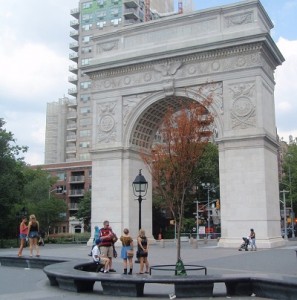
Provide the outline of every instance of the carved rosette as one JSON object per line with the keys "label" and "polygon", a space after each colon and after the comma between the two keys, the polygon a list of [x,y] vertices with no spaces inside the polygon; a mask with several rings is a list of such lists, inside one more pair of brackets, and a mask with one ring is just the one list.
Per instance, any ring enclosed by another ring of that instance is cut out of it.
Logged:
{"label": "carved rosette", "polygon": [[231,109],[231,113],[232,127],[234,129],[238,128],[240,129],[244,129],[256,126],[256,108],[253,102],[254,98],[255,90],[255,84],[241,84],[239,85],[233,86],[230,90],[233,95],[233,101]]}
{"label": "carved rosette", "polygon": [[98,104],[97,109],[98,122],[97,129],[97,142],[99,143],[106,142],[106,143],[117,140],[116,139],[116,127],[117,123],[114,118],[116,103],[117,102],[109,102],[111,103],[106,103]]}

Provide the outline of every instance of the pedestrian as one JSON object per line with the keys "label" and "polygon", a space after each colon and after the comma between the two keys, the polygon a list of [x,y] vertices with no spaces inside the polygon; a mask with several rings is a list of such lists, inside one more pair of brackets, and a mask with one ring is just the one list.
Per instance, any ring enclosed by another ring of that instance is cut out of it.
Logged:
{"label": "pedestrian", "polygon": [[99,228],[98,226],[94,226],[94,234],[92,246],[90,253],[87,255],[92,256],[92,250],[96,245],[96,240],[99,239]]}
{"label": "pedestrian", "polygon": [[[137,237],[137,242],[138,250],[137,250],[140,263],[140,269],[138,274],[148,274],[149,272],[148,252],[149,248],[149,244],[146,236],[145,235],[145,230],[141,229],[139,231],[138,239]],[[145,267],[145,273],[144,270],[144,265]]]}
{"label": "pedestrian", "polygon": [[26,246],[26,242],[28,233],[28,227],[26,223],[27,223],[27,217],[25,216],[23,216],[20,225],[19,230],[20,246],[18,252],[18,257],[21,257],[22,255],[23,248]]}
{"label": "pedestrian", "polygon": [[99,230],[99,236],[100,242],[99,246],[101,254],[104,256],[109,258],[109,272],[116,272],[116,270],[112,268],[112,259],[114,255],[114,243],[116,242],[117,238],[116,234],[112,231],[112,229],[109,225],[109,220],[108,222],[107,220],[103,222],[103,226],[104,227]]}
{"label": "pedestrian", "polygon": [[123,235],[120,238],[121,243],[122,241],[121,258],[123,259],[124,273],[122,274],[127,274],[127,270],[128,264],[129,261],[129,275],[131,275],[133,270],[133,240],[129,234],[129,231],[126,227],[123,231]]}
{"label": "pedestrian", "polygon": [[256,235],[254,229],[250,229],[250,233],[249,238],[250,239],[251,251],[255,251],[257,250],[256,243]]}
{"label": "pedestrian", "polygon": [[95,245],[92,250],[92,256],[94,263],[96,263],[98,266],[98,271],[100,267],[101,262],[104,266],[104,273],[108,273],[109,271],[109,265],[110,261],[109,258],[101,254],[100,253],[99,247],[100,241],[98,238],[95,242]]}
{"label": "pedestrian", "polygon": [[34,256],[33,255],[33,251],[35,248],[36,253],[36,257],[40,257],[38,241],[39,239],[39,223],[36,218],[34,214],[32,214],[29,219],[28,230],[29,243],[30,251],[30,257]]}

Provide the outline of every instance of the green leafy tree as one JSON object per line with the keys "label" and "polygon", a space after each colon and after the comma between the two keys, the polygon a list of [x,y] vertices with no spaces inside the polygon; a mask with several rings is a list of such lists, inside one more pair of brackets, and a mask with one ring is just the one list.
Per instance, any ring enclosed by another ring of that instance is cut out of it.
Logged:
{"label": "green leafy tree", "polygon": [[27,151],[27,147],[17,145],[12,133],[7,131],[4,127],[5,123],[1,117],[0,119],[0,221],[0,234],[8,236],[12,234],[10,228],[14,228],[15,221],[16,223],[15,216],[14,204],[21,202],[22,195],[24,184],[23,170],[25,165],[23,157],[21,155]]}
{"label": "green leafy tree", "polygon": [[78,207],[78,211],[76,215],[76,217],[84,223],[85,229],[85,230],[90,232],[91,230],[90,222],[91,220],[91,192],[89,191],[85,193],[83,199],[79,202]]}
{"label": "green leafy tree", "polygon": [[293,209],[295,213],[297,210],[297,138],[293,138],[291,135],[289,141],[288,145],[287,150],[284,154],[283,170],[282,171],[283,175],[281,179],[280,186],[280,190],[286,190],[290,192],[290,193],[286,195],[287,203],[287,207],[290,207],[291,203],[290,203],[292,199]]}
{"label": "green leafy tree", "polygon": [[67,210],[67,206],[65,202],[61,199],[55,196],[51,191],[52,187],[57,181],[57,177],[51,177],[48,172],[41,169],[34,169],[27,167],[24,171],[25,182],[23,198],[29,213],[30,214],[35,214],[40,224],[40,228],[49,234],[51,228],[55,226],[60,222],[65,221],[65,218]]}

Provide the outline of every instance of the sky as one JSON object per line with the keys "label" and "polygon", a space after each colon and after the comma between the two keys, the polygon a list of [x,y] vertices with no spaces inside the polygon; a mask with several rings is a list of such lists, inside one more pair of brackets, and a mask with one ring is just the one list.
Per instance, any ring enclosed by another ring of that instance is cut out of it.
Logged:
{"label": "sky", "polygon": [[[69,24],[73,19],[70,15],[70,10],[79,6],[77,0],[0,0],[0,64],[1,68],[0,83],[0,116],[6,123],[4,128],[13,133],[18,145],[28,146],[29,150],[25,155],[25,161],[32,165],[44,163],[45,126],[46,122],[46,103],[55,101],[67,95],[68,88],[75,87],[67,82],[69,74],[68,67],[73,64],[69,59],[69,43],[73,42],[69,36],[70,28]],[[286,61],[276,69],[275,76],[276,85],[275,94],[276,124],[279,136],[287,141],[290,135],[297,138],[297,95],[297,0],[262,0],[261,2],[274,24],[271,34]],[[235,0],[193,0],[196,10],[240,2]]]}

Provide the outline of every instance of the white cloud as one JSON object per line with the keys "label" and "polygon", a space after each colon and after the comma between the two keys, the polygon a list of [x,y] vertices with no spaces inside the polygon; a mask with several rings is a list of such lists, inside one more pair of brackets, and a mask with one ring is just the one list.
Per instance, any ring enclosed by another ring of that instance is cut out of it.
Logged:
{"label": "white cloud", "polygon": [[275,78],[276,82],[275,97],[276,117],[278,130],[280,137],[284,137],[285,140],[287,140],[289,135],[297,136],[296,118],[297,114],[297,103],[296,99],[297,91],[297,84],[296,86],[297,78],[297,40],[290,41],[284,38],[280,38],[277,43],[277,45],[286,60],[283,65],[278,67],[276,71]]}
{"label": "white cloud", "polygon": [[59,86],[63,83],[64,87],[67,82],[67,72],[69,61],[66,57],[60,57],[54,52],[47,48],[45,45],[29,43],[19,46],[10,44],[10,48],[14,49],[8,55],[7,51],[0,51],[0,64],[5,72],[1,82],[1,89],[7,94],[13,97],[22,97],[22,99],[27,99],[31,102],[40,101],[40,95],[44,95],[45,100],[49,95],[53,95],[58,93],[52,91],[59,90]]}

